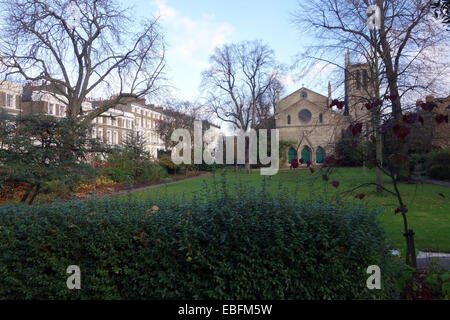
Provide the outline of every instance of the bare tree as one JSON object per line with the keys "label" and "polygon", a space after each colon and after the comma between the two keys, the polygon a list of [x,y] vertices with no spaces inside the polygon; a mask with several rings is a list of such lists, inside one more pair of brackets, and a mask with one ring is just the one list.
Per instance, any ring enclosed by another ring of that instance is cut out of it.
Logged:
{"label": "bare tree", "polygon": [[435,17],[439,19],[442,19],[442,22],[446,24],[450,24],[450,0],[438,0],[433,3],[432,8],[434,9]]}
{"label": "bare tree", "polygon": [[156,122],[156,130],[164,142],[166,150],[177,144],[171,141],[171,136],[174,130],[179,129],[187,129],[190,133],[192,138],[194,135],[194,122],[198,120],[202,121],[202,130],[205,131],[209,129],[209,116],[210,114],[206,108],[200,104],[187,101],[170,100],[165,102],[164,108],[165,120]]}
{"label": "bare tree", "polygon": [[[267,99],[269,90],[274,87],[278,74],[278,67],[271,49],[260,41],[247,41],[242,43],[225,45],[216,49],[210,58],[211,67],[202,73],[202,85],[207,94],[207,102],[210,109],[220,120],[232,124],[234,128],[245,132],[252,128],[257,128],[262,119],[260,115],[266,116],[265,107],[271,103]],[[246,169],[250,168],[247,158],[246,160]]]}
{"label": "bare tree", "polygon": [[[374,47],[376,54],[371,57],[379,57],[378,66],[380,72],[376,71],[380,80],[380,88],[385,88],[392,98],[391,112],[395,122],[400,123],[402,119],[406,97],[414,92],[421,94],[435,92],[445,88],[443,81],[449,68],[448,57],[443,56],[435,53],[448,44],[448,39],[433,17],[431,5],[433,1],[428,0],[313,0],[306,3],[302,2],[296,16],[300,29],[305,28],[309,31],[313,30],[320,41],[320,47],[315,47],[317,56],[321,50],[320,58],[329,57],[331,52],[343,54],[346,50],[350,49],[360,58],[367,58],[370,54],[370,50]],[[380,9],[380,23],[376,38],[367,26],[368,15],[367,10],[370,5],[377,5]],[[405,146],[400,139],[396,141],[399,152],[406,155]],[[401,174],[403,178],[408,178],[409,171],[406,165]]]}
{"label": "bare tree", "polygon": [[[2,13],[2,27],[0,39],[0,67],[5,79],[17,77],[27,81],[43,82],[54,91],[55,96],[64,104],[68,105],[68,116],[73,117],[82,117],[84,122],[88,122],[117,104],[121,104],[130,98],[138,98],[151,95],[161,88],[159,84],[165,64],[165,42],[157,18],[140,22],[141,30],[136,29],[136,20],[128,9],[122,9],[115,0],[3,0],[0,6]],[[114,99],[89,113],[83,115],[82,104],[89,95],[98,94],[106,90],[114,94]]]}

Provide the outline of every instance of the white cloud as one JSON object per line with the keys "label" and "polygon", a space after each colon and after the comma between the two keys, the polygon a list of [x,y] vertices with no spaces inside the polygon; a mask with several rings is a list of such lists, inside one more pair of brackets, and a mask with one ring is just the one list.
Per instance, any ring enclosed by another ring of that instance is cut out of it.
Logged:
{"label": "white cloud", "polygon": [[172,75],[173,84],[177,90],[174,92],[178,98],[194,100],[197,98],[201,72],[209,67],[209,57],[213,52],[216,47],[223,45],[231,41],[234,31],[233,27],[229,23],[218,21],[215,15],[210,13],[199,13],[198,17],[193,18],[178,10],[170,6],[168,0],[155,0],[150,3],[160,17],[161,23],[166,33],[168,43],[167,58],[169,69]]}
{"label": "white cloud", "polygon": [[162,22],[174,30],[176,35],[172,38],[171,48],[183,57],[197,60],[206,53],[208,55],[213,52],[214,48],[229,42],[234,30],[228,23],[215,21],[215,15],[206,13],[202,14],[200,19],[193,19],[180,13],[168,5],[166,0],[154,0],[153,5],[157,7]]}

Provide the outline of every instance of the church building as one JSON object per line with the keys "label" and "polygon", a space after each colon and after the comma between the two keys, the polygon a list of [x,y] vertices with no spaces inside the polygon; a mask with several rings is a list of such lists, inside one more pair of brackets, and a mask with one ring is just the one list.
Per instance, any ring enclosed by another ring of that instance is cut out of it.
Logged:
{"label": "church building", "polygon": [[[303,159],[305,163],[310,160],[313,165],[322,165],[327,154],[333,153],[336,142],[340,139],[344,131],[352,121],[362,121],[366,123],[370,120],[370,113],[363,107],[371,95],[369,83],[369,64],[351,64],[348,52],[345,59],[345,106],[343,110],[335,110],[329,107],[332,102],[331,84],[328,85],[328,96],[322,95],[307,88],[303,87],[285,97],[278,102],[275,118],[276,127],[279,131],[280,141],[288,142],[289,146],[286,151],[286,163],[280,163],[280,166],[289,166],[293,158]],[[369,130],[367,125],[365,130]]]}

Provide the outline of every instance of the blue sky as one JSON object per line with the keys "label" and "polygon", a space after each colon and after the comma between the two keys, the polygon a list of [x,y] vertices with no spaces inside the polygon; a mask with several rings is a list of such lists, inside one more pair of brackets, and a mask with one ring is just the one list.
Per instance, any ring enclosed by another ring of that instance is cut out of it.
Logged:
{"label": "blue sky", "polygon": [[[168,75],[174,88],[172,95],[180,99],[194,100],[200,97],[199,87],[201,76],[201,72],[207,68],[209,57],[215,47],[226,43],[260,39],[269,45],[275,52],[276,57],[279,62],[290,65],[294,62],[295,55],[299,53],[306,45],[311,43],[311,39],[301,39],[292,21],[292,13],[299,8],[298,0],[269,1],[265,0],[138,0],[136,1],[124,1],[124,5],[134,7],[135,12],[144,17],[159,15],[169,46],[167,50]],[[315,84],[307,79],[299,79],[293,74],[287,74],[284,80],[288,93],[300,88],[302,84],[314,90],[321,91],[326,90],[326,83]]]}

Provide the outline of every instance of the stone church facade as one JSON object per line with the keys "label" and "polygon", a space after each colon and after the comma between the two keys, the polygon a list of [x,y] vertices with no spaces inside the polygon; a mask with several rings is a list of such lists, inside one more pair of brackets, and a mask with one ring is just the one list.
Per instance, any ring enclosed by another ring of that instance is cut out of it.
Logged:
{"label": "stone church facade", "polygon": [[[323,163],[326,156],[334,152],[334,146],[352,121],[363,121],[370,124],[369,119],[370,115],[364,107],[370,95],[368,64],[351,64],[348,52],[345,61],[345,106],[343,110],[335,110],[329,107],[332,101],[331,85],[328,86],[328,96],[324,96],[307,88],[303,87],[287,96],[278,102],[275,118],[276,127],[279,131],[281,141],[286,142],[290,145],[286,149],[286,163],[280,163],[280,166],[289,166],[292,158],[303,159],[305,163],[308,159],[314,165],[319,165]],[[363,130],[370,130],[367,126]]]}

